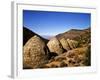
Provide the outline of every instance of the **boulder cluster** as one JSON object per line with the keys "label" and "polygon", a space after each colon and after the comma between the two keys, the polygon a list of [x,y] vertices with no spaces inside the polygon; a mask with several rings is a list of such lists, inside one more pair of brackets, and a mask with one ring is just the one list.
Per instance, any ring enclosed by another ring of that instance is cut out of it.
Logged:
{"label": "boulder cluster", "polygon": [[67,38],[63,37],[60,39],[59,40],[56,36],[52,38],[47,42],[43,40],[40,36],[36,35],[33,36],[27,40],[27,41],[23,47],[23,69],[28,69],[45,68],[49,68],[66,67],[70,67],[85,66],[89,66],[91,65],[90,61],[91,63],[90,55],[91,57],[91,48],[90,50],[91,46],[90,43],[85,43],[80,45],[80,42],[77,40]]}

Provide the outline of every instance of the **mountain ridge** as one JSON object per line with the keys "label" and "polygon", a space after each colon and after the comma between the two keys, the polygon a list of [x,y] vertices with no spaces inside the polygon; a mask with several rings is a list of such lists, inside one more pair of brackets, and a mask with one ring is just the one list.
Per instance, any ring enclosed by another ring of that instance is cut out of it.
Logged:
{"label": "mountain ridge", "polygon": [[23,45],[25,45],[25,44],[29,39],[35,35],[39,36],[41,39],[47,43],[48,41],[49,40],[45,39],[36,33],[25,27],[23,27]]}
{"label": "mountain ridge", "polygon": [[[72,29],[66,32],[56,35],[56,36],[58,39],[59,40],[63,39],[62,38],[75,40],[78,41],[80,41],[84,39],[85,37],[85,40],[89,38],[90,40],[91,34],[90,36],[91,30],[90,26],[89,28],[81,30],[76,29]],[[89,42],[90,42],[90,41],[89,40]]]}

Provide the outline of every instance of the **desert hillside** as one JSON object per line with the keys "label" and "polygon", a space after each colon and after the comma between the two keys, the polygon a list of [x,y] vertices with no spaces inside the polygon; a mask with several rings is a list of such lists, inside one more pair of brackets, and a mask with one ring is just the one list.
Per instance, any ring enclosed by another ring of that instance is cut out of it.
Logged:
{"label": "desert hillside", "polygon": [[89,28],[81,30],[76,29],[72,29],[66,32],[56,35],[57,39],[61,40],[63,38],[68,39],[75,40],[82,44],[83,42],[83,44],[86,43],[90,43],[91,41],[91,28],[89,26]]}
{"label": "desert hillside", "polygon": [[89,66],[91,65],[90,61],[91,63],[91,29],[90,27],[86,29],[80,30],[76,29],[72,29],[63,33],[61,33],[51,38],[50,39],[50,40],[45,39],[36,33],[33,32],[25,27],[23,27],[23,69],[28,69],[45,68],[49,68],[66,67],[72,67],[85,66]]}

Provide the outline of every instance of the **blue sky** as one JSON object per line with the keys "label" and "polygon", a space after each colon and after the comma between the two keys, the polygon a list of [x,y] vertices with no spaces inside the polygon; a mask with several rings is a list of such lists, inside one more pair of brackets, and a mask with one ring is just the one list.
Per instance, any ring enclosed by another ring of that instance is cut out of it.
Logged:
{"label": "blue sky", "polygon": [[26,27],[34,32],[39,34],[40,35],[57,35],[57,34],[65,32],[71,29],[85,29],[91,26],[91,14],[89,13],[79,13],[63,12],[58,12],[42,11],[37,11],[27,10],[23,10],[23,26]]}

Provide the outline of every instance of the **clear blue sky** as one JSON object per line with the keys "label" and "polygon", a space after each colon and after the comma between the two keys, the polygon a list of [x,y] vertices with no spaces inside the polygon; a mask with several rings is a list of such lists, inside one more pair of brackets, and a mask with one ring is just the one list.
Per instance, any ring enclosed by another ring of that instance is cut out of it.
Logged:
{"label": "clear blue sky", "polygon": [[23,10],[23,26],[27,27],[28,28],[34,32],[38,33],[40,35],[54,35],[65,32],[71,29],[85,29],[91,26],[91,14],[87,13],[79,13],[63,12],[58,12],[42,11],[35,11],[27,10]]}

